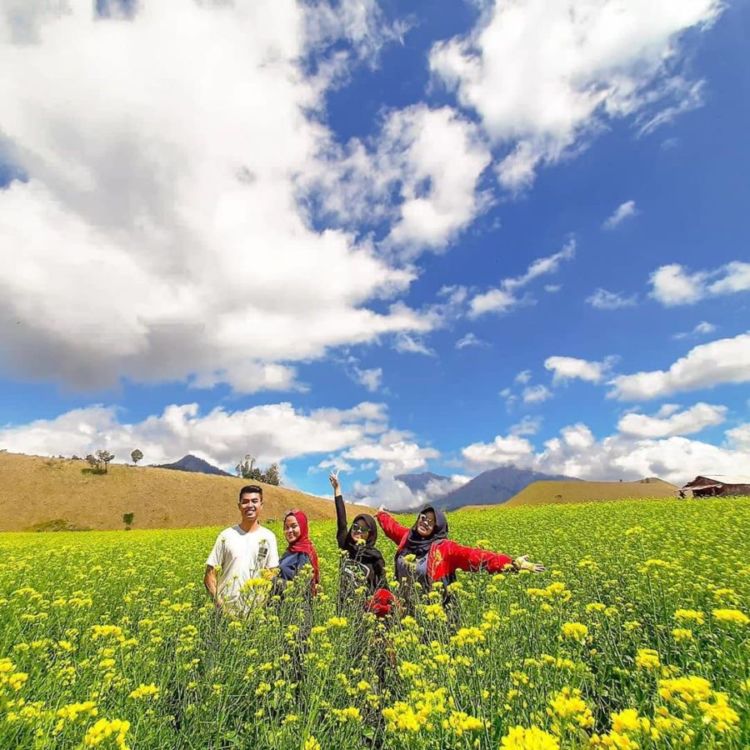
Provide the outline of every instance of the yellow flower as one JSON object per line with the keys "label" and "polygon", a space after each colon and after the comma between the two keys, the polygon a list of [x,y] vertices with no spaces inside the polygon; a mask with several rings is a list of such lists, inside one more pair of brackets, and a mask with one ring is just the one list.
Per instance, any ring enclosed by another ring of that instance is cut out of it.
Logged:
{"label": "yellow flower", "polygon": [[559,717],[564,722],[571,721],[581,728],[587,728],[593,726],[593,715],[586,703],[581,696],[581,691],[578,689],[573,689],[565,687],[552,698],[548,712],[552,716]]}
{"label": "yellow flower", "polygon": [[746,625],[750,622],[750,618],[745,614],[739,610],[735,609],[713,609],[712,614],[715,620],[722,623],[728,623],[742,625]]}
{"label": "yellow flower", "polygon": [[141,684],[129,694],[129,697],[133,699],[150,698],[158,698],[160,690],[155,684],[151,683],[152,684]]}
{"label": "yellow flower", "polygon": [[692,630],[685,628],[676,628],[672,630],[672,634],[676,641],[688,641],[693,639],[693,634]]}
{"label": "yellow flower", "polygon": [[130,727],[130,723],[119,719],[109,720],[102,718],[89,728],[84,737],[83,745],[89,747],[94,747],[99,745],[112,736],[118,749],[119,750],[129,750],[124,739]]}
{"label": "yellow flower", "polygon": [[362,722],[362,717],[359,708],[352,706],[350,706],[343,709],[334,709],[333,713],[341,723],[349,721],[356,722]]}
{"label": "yellow flower", "polygon": [[477,731],[484,728],[484,722],[477,718],[469,715],[461,711],[452,711],[449,717],[443,721],[443,728],[453,732],[458,738],[467,732]]}
{"label": "yellow flower", "polygon": [[518,725],[510,729],[506,735],[501,739],[501,750],[559,750],[560,746],[557,738],[545,731],[535,726],[528,728]]}
{"label": "yellow flower", "polygon": [[567,622],[562,625],[562,635],[567,638],[581,642],[585,639],[588,634],[588,629],[586,625],[578,622]]}
{"label": "yellow flower", "polygon": [[679,699],[687,703],[695,703],[709,698],[711,694],[711,684],[707,679],[696,676],[687,676],[675,678],[659,680],[658,685],[659,695],[665,700],[670,700]]}
{"label": "yellow flower", "polygon": [[646,649],[639,649],[636,656],[635,661],[636,666],[643,669],[657,669],[660,665],[660,661],[658,653],[652,649],[644,648]]}
{"label": "yellow flower", "polygon": [[321,746],[315,737],[311,735],[305,741],[303,745],[303,750],[321,750]]}
{"label": "yellow flower", "polygon": [[704,724],[714,727],[718,732],[723,733],[732,729],[739,721],[739,716],[735,710],[728,705],[727,694],[718,692],[713,694],[713,702],[703,701],[699,703],[699,707],[703,713],[703,720]]}
{"label": "yellow flower", "polygon": [[690,609],[679,609],[674,612],[674,617],[677,621],[684,622],[694,622],[698,624],[703,624],[705,618],[703,613],[699,611]]}

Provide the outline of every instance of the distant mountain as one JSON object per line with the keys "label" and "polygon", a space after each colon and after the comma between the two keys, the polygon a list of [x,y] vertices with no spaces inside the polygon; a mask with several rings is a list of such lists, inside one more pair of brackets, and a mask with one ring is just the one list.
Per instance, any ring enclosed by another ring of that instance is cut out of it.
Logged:
{"label": "distant mountain", "polygon": [[543,473],[525,469],[520,469],[512,465],[508,465],[486,471],[480,474],[464,485],[435,501],[440,508],[448,510],[454,510],[467,505],[492,505],[504,503],[517,494],[531,483],[544,480],[551,481],[581,481],[574,478],[561,475],[548,475]]}
{"label": "distant mountain", "polygon": [[422,472],[424,473],[406,474],[395,475],[395,479],[402,482],[407,485],[412,492],[420,491],[424,491],[429,483],[433,481],[449,481],[450,477],[440,475],[430,472]]}
{"label": "distant mountain", "polygon": [[158,465],[154,468],[161,468],[181,471],[223,476],[234,476],[198,457],[191,454],[187,454],[179,460],[173,463]]}

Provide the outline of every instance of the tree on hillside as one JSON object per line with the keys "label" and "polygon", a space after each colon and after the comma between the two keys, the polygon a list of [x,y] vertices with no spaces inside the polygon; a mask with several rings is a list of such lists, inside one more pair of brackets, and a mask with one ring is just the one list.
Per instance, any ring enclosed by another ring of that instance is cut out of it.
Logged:
{"label": "tree on hillside", "polygon": [[249,454],[246,454],[243,460],[238,463],[236,467],[237,474],[244,479],[248,479],[258,481],[264,481],[262,472],[259,468],[255,466],[255,458]]}
{"label": "tree on hillside", "polygon": [[131,458],[135,466],[139,461],[143,459],[143,454],[141,450],[136,448],[131,453]]}
{"label": "tree on hillside", "polygon": [[99,466],[99,462],[97,458],[92,454],[88,454],[85,459],[93,471],[97,470]]}
{"label": "tree on hillside", "polygon": [[268,484],[279,486],[280,482],[280,472],[278,464],[272,463],[265,472],[262,476],[261,480]]}
{"label": "tree on hillside", "polygon": [[99,466],[103,473],[108,473],[108,467],[110,462],[114,459],[115,455],[111,453],[105,449],[101,449],[96,451],[96,459],[98,460]]}

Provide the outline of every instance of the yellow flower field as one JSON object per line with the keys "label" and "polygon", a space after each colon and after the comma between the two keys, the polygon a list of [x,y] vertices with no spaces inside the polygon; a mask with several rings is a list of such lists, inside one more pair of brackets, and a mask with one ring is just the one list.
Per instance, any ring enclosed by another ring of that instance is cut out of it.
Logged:
{"label": "yellow flower field", "polygon": [[[314,522],[311,530],[321,558],[322,592],[309,612],[300,589],[238,621],[216,615],[202,588],[203,568],[217,530],[0,534],[0,748],[339,748],[673,748],[750,748],[750,499],[628,502],[450,513],[451,538],[517,555],[525,553],[548,564],[546,574],[462,575],[454,586],[454,606],[446,613],[440,592],[426,592],[416,612],[384,626],[354,602],[337,612],[338,555],[333,522]],[[379,544],[390,561],[395,548],[381,537]]]}

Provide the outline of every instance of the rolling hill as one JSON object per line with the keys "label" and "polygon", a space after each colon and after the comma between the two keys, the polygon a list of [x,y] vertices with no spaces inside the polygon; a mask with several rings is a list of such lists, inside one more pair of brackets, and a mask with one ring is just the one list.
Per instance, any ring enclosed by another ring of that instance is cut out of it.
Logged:
{"label": "rolling hill", "polygon": [[650,478],[631,482],[552,481],[538,481],[529,485],[505,503],[502,507],[511,507],[557,503],[575,503],[609,501],[629,499],[654,499],[675,498],[679,488],[658,478]]}
{"label": "rolling hill", "polygon": [[168,469],[181,471],[201,473],[220,476],[233,476],[227,472],[192,454],[187,454],[177,461],[172,463],[157,465],[154,468]]}
{"label": "rolling hill", "polygon": [[454,510],[465,506],[484,505],[494,505],[504,503],[517,494],[530,484],[542,480],[560,480],[575,484],[579,481],[569,477],[549,475],[509,465],[485,471],[457,489],[434,501],[437,506],[446,510]]}
{"label": "rolling hill", "polygon": [[[0,452],[0,531],[72,529],[124,529],[123,514],[134,513],[133,528],[173,528],[230,525],[238,521],[237,493],[246,481],[236,477],[217,476],[166,469],[112,464],[107,475],[93,474],[85,461],[14,454]],[[336,517],[333,502],[282,487],[264,485],[264,520],[278,519],[290,508],[300,508],[312,519],[326,519]]]}

